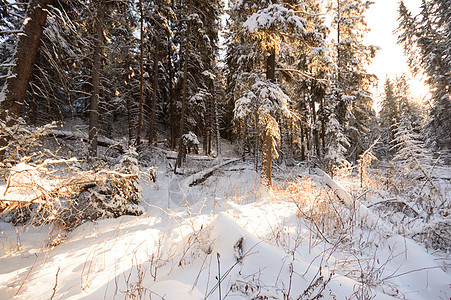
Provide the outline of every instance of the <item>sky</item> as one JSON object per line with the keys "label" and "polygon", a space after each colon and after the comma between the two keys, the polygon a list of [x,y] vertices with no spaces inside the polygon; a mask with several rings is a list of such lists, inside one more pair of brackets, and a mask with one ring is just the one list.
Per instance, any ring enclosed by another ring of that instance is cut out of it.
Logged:
{"label": "sky", "polygon": [[[370,73],[377,75],[379,82],[378,87],[372,90],[375,100],[375,108],[377,111],[384,92],[384,84],[386,77],[393,78],[406,72],[410,77],[412,75],[408,66],[406,56],[404,55],[402,46],[397,44],[397,34],[394,32],[398,25],[397,19],[398,13],[399,0],[372,0],[374,3],[367,12],[366,19],[370,30],[364,42],[369,45],[375,45],[381,48],[376,55],[368,69]],[[423,99],[428,93],[428,89],[423,82],[423,76],[418,75],[410,81],[411,89],[413,97],[417,100]],[[421,0],[404,0],[404,3],[413,14],[419,13],[420,9]],[[228,7],[228,0],[224,0],[226,7]]]}
{"label": "sky", "polygon": [[[377,75],[379,79],[379,86],[377,91],[374,91],[375,97],[381,99],[383,92],[383,88],[386,76],[393,78],[405,72],[410,75],[410,70],[407,64],[403,51],[402,46],[397,45],[397,37],[394,31],[398,25],[397,20],[398,16],[397,12],[399,1],[391,0],[373,0],[374,4],[369,9],[366,20],[371,30],[368,34],[366,39],[366,43],[378,46],[381,48],[374,59],[372,63],[368,68],[369,72]],[[420,75],[410,81],[412,93],[415,98],[422,98],[427,94],[427,90],[422,81],[422,76]],[[414,14],[418,14],[421,0],[404,0],[405,4]]]}

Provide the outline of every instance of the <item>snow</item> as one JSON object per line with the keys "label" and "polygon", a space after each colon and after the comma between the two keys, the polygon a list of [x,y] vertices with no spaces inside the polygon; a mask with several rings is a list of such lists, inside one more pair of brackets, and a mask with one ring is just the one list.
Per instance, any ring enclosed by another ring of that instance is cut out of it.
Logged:
{"label": "snow", "polygon": [[[196,161],[197,168],[190,175],[176,176],[166,168],[168,162],[162,158],[154,168],[158,180],[154,183],[142,178],[141,185],[144,191],[142,207],[147,212],[140,216],[130,216],[87,222],[70,232],[60,231],[57,226],[15,227],[0,221],[0,299],[50,299],[54,292],[53,299],[121,299],[135,295],[137,299],[219,299],[219,290],[223,299],[299,299],[310,299],[319,294],[326,299],[449,299],[451,294],[449,270],[442,268],[433,254],[422,245],[391,230],[379,216],[362,202],[358,202],[349,191],[349,185],[332,179],[319,170],[312,172],[299,166],[275,174],[276,182],[285,182],[301,176],[311,179],[318,190],[312,190],[313,202],[305,206],[306,214],[318,204],[315,196],[322,189],[332,188],[346,206],[357,206],[359,218],[341,232],[326,234],[328,241],[315,233],[313,223],[301,215],[297,200],[284,197],[286,189],[276,187],[272,193],[258,186],[258,175],[249,164],[239,161],[230,153],[224,153],[225,160]],[[170,190],[175,186],[190,197],[189,201],[172,201],[169,209]],[[189,185],[211,173],[206,180],[195,185]],[[28,170],[28,166],[20,165],[16,170]],[[300,187],[307,188],[306,181],[299,181]],[[375,195],[373,201],[381,201],[382,196]],[[347,222],[348,215],[342,214],[343,221]],[[305,190],[295,197],[305,196]],[[443,169],[444,173],[449,175],[449,169]],[[337,199],[336,206],[342,205]]]}
{"label": "snow", "polygon": [[263,29],[264,30],[279,28],[284,31],[288,31],[290,26],[293,28],[296,34],[303,35],[305,30],[305,19],[298,17],[292,9],[288,9],[278,4],[272,4],[267,7],[258,11],[259,12],[254,13],[243,23],[243,27],[250,32],[252,32]]}
{"label": "snow", "polygon": [[191,144],[192,145],[198,145],[200,144],[198,139],[196,135],[192,132],[190,130],[187,134],[183,134],[183,138],[185,145]]}

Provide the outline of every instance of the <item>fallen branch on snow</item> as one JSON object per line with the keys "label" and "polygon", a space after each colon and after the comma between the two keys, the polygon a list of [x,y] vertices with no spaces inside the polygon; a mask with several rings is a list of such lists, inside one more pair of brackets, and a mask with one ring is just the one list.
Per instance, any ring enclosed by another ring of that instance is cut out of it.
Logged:
{"label": "fallen branch on snow", "polygon": [[323,183],[333,190],[334,194],[350,209],[355,211],[358,218],[362,220],[366,220],[369,226],[374,227],[378,226],[383,232],[387,237],[395,235],[394,234],[379,217],[374,214],[365,206],[361,202],[356,199],[353,199],[351,195],[338,183],[323,171],[319,168],[311,169],[319,178]]}
{"label": "fallen branch on snow", "polygon": [[192,175],[188,177],[180,182],[174,180],[170,183],[170,187],[168,191],[169,195],[169,199],[170,199],[179,204],[185,201],[191,202],[195,200],[190,195],[190,188],[195,185],[199,184],[203,182],[217,170],[222,167],[229,164],[236,162],[240,160],[240,158],[236,159],[230,159],[212,167]]}

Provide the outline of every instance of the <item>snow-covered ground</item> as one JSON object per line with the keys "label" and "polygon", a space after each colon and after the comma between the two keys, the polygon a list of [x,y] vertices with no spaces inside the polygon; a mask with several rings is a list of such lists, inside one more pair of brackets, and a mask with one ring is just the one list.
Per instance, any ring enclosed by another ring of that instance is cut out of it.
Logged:
{"label": "snow-covered ground", "polygon": [[[251,164],[235,160],[220,167],[201,183],[191,186],[190,183],[205,174],[204,170],[229,160],[201,161],[188,161],[187,173],[204,172],[193,177],[172,174],[163,155],[154,170],[157,176],[155,183],[142,176],[145,214],[138,217],[131,216],[87,222],[70,232],[65,232],[51,225],[37,227],[14,227],[6,223],[0,223],[0,299],[270,299],[359,299],[451,299],[449,248],[438,253],[400,233],[396,226],[371,205],[383,200],[386,194],[372,192],[358,198],[353,192],[353,183],[342,182],[350,198],[359,200],[353,204],[362,207],[353,211],[345,200],[336,198],[322,175],[299,166],[291,169],[275,169],[275,189],[270,192],[258,187],[258,177]],[[443,191],[449,191],[449,180],[444,178],[444,186]],[[442,173],[449,177],[450,169],[443,169]],[[449,194],[445,194],[446,201],[451,201]]]}

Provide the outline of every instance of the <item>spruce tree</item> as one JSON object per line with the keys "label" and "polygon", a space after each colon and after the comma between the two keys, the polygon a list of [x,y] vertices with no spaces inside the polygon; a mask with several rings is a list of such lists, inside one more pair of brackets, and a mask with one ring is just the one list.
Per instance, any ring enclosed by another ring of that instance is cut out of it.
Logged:
{"label": "spruce tree", "polygon": [[[304,17],[310,15],[311,3],[302,3],[295,1],[288,3],[283,3],[276,1],[238,1],[232,3],[227,63],[229,68],[228,83],[229,94],[234,96],[229,99],[234,105],[236,118],[243,134],[243,150],[253,150],[256,167],[258,163],[258,154],[261,148],[262,157],[261,170],[262,181],[266,184],[271,185],[271,171],[272,159],[277,156],[276,147],[276,141],[280,139],[280,133],[284,134],[286,127],[292,121],[284,122],[284,118],[293,116],[291,111],[293,107],[286,91],[292,91],[292,87],[287,82],[291,79],[309,75],[307,70],[299,70],[299,53],[317,52],[321,54],[321,43],[324,37],[319,30],[320,26],[316,26],[316,19]],[[302,49],[301,44],[306,47],[295,56],[295,50]],[[286,142],[282,135],[282,146]],[[263,78],[262,70],[266,73]]]}
{"label": "spruce tree", "polygon": [[[208,133],[203,129],[209,124],[207,109],[211,108],[212,95],[211,74],[215,74],[219,23],[219,16],[222,9],[221,2],[217,0],[199,1],[201,0],[185,0],[178,4],[175,10],[177,17],[177,21],[174,30],[176,35],[175,40],[179,47],[180,51],[176,63],[178,66],[178,77],[176,89],[180,97],[178,105],[181,109],[180,118],[180,126],[178,130],[178,150],[177,167],[181,166],[186,154],[186,145],[183,144],[183,137],[191,131],[194,135],[203,137],[204,141],[208,138]],[[204,147],[208,144],[204,142]]]}
{"label": "spruce tree", "polygon": [[430,113],[430,121],[427,127],[427,134],[429,143],[436,149],[447,152],[451,151],[451,115],[450,92],[451,75],[450,71],[451,65],[451,24],[451,7],[448,0],[423,0],[421,6],[421,10],[419,14],[415,16],[407,9],[402,0],[399,6],[399,35],[398,42],[404,46],[404,49],[409,58],[408,62],[411,68],[415,72],[419,72],[423,70],[428,77],[427,82],[430,86],[433,100]]}
{"label": "spruce tree", "polygon": [[[363,38],[368,30],[365,20],[365,13],[371,4],[371,1],[361,0],[357,1],[343,0],[337,0],[332,2],[330,9],[333,14],[333,23],[336,34],[335,47],[335,55],[336,67],[328,102],[331,110],[335,113],[337,121],[341,127],[340,131],[343,131],[349,141],[349,147],[347,150],[346,157],[351,160],[356,160],[361,153],[371,144],[367,135],[369,125],[376,115],[372,109],[372,96],[369,90],[370,86],[375,82],[375,76],[366,71],[366,67],[375,54],[376,48],[372,46],[363,45]],[[328,128],[329,132],[334,128]]]}
{"label": "spruce tree", "polygon": [[393,82],[387,77],[384,87],[384,98],[383,98],[381,110],[379,114],[379,122],[382,132],[381,143],[386,146],[383,150],[385,156],[390,154],[389,146],[394,138],[395,136],[395,125],[399,123],[400,119],[400,111],[399,104],[395,95],[394,86]]}

